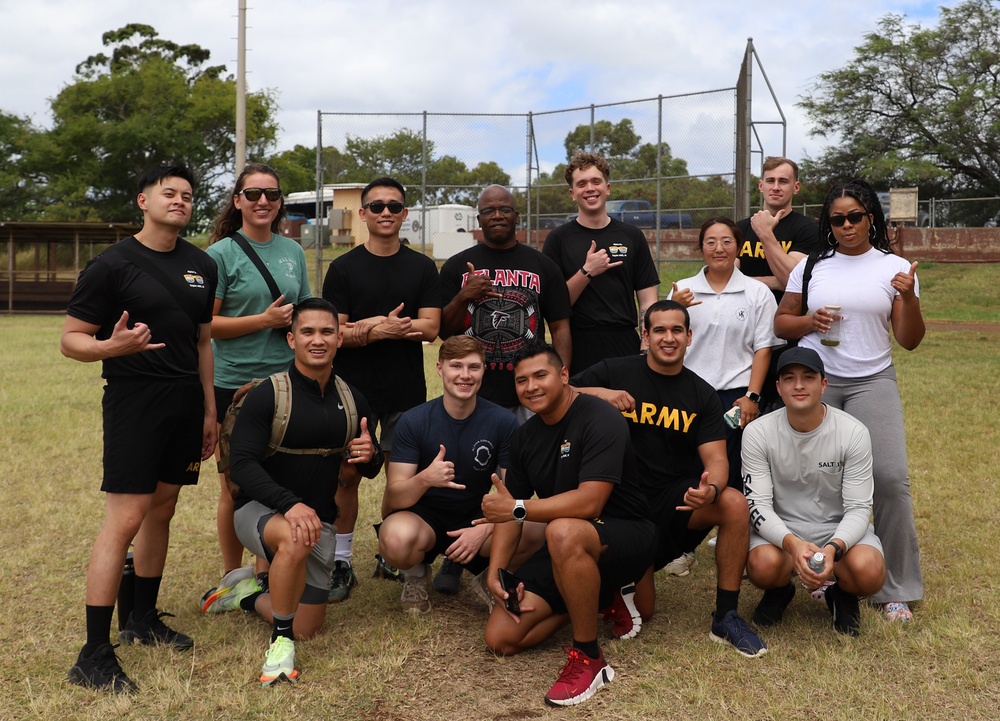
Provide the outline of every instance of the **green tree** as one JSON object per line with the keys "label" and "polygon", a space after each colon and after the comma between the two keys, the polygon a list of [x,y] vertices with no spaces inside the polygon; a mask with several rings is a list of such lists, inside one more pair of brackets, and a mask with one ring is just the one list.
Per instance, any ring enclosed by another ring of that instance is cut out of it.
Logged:
{"label": "green tree", "polygon": [[[111,52],[93,55],[77,66],[74,82],[63,89],[51,102],[54,119],[52,130],[38,135],[26,157],[28,168],[39,176],[49,200],[44,219],[57,220],[125,221],[137,219],[135,179],[144,171],[160,163],[182,163],[191,169],[198,183],[195,198],[196,224],[207,224],[228,187],[235,151],[235,80],[222,77],[223,66],[206,66],[210,53],[196,45],[180,45],[160,38],[149,25],[131,24],[103,35],[103,44]],[[267,91],[247,94],[247,157],[263,157],[276,136],[275,101]]]}
{"label": "green tree", "polygon": [[32,220],[39,207],[36,181],[27,173],[25,160],[28,148],[38,131],[26,119],[0,112],[0,192],[0,220],[7,221]]}
{"label": "green tree", "polygon": [[631,156],[641,139],[635,131],[633,123],[631,119],[626,118],[615,124],[607,120],[596,121],[593,125],[593,134],[590,125],[579,125],[566,136],[565,145],[568,160],[578,148],[602,155],[610,162],[615,159]]}
{"label": "green tree", "polygon": [[968,0],[951,8],[942,7],[938,26],[929,28],[907,23],[902,15],[887,14],[879,21],[877,30],[866,34],[847,67],[820,74],[811,94],[800,101],[814,125],[813,134],[824,137],[840,136],[839,146],[826,149],[818,160],[803,163],[810,182],[823,184],[861,174],[877,187],[919,186],[923,195],[932,187],[948,192],[1000,195],[1000,10],[991,0]]}

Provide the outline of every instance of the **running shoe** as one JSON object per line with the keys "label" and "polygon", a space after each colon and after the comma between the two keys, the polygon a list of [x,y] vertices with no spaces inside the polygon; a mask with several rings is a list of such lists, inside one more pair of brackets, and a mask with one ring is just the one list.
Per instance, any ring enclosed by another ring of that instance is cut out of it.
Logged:
{"label": "running shoe", "polygon": [[683,553],[683,554],[666,565],[665,569],[668,574],[681,577],[687,576],[696,564],[697,560],[694,552]]}
{"label": "running shoe", "polygon": [[611,606],[603,611],[604,622],[612,624],[610,635],[613,639],[623,640],[633,638],[639,634],[642,624],[642,618],[634,603],[635,585],[630,584],[615,592]]}
{"label": "running shoe", "polygon": [[428,594],[428,579],[430,572],[430,564],[423,564],[424,574],[418,578],[407,572],[400,600],[402,610],[411,613],[422,614],[430,611],[432,606]]}
{"label": "running shoe", "polygon": [[159,611],[155,607],[138,619],[134,611],[130,615],[125,626],[119,634],[119,641],[124,644],[140,643],[146,645],[160,645],[169,646],[179,651],[190,650],[194,645],[194,641],[189,636],[171,629],[161,619],[165,617],[173,617],[173,614]]}
{"label": "running shoe", "polygon": [[741,654],[749,658],[756,658],[767,654],[767,648],[764,642],[735,611],[730,610],[721,619],[717,619],[715,613],[712,614],[712,622],[709,637],[714,641],[721,644],[729,644]]}
{"label": "running shoe", "polygon": [[433,580],[433,586],[436,591],[446,595],[455,595],[459,593],[461,586],[461,577],[464,569],[462,565],[453,561],[449,558],[445,557],[438,571]]}
{"label": "running shoe", "polygon": [[380,554],[375,553],[375,566],[372,578],[395,581],[403,583],[405,574],[401,571],[390,564],[388,564]]}
{"label": "running shoe", "polygon": [[791,602],[796,592],[795,584],[791,582],[782,588],[766,589],[752,617],[753,623],[759,627],[766,627],[775,625],[781,622],[784,611]]}
{"label": "running shoe", "polygon": [[69,671],[68,678],[71,683],[81,686],[97,689],[108,689],[116,693],[132,693],[138,690],[137,685],[125,674],[120,665],[114,650],[118,646],[113,646],[109,643],[102,643],[88,655],[81,651],[75,664]]}
{"label": "running shoe", "polygon": [[349,597],[350,590],[357,585],[357,578],[350,563],[343,561],[335,561],[331,574],[328,601],[330,603],[336,603],[344,601]]}
{"label": "running shoe", "polygon": [[555,706],[567,706],[580,704],[593,696],[599,689],[612,681],[615,675],[613,668],[604,660],[603,651],[599,658],[591,658],[578,649],[570,647],[568,651],[568,659],[558,678],[545,697],[545,703]]}
{"label": "running shoe", "polygon": [[251,574],[250,578],[244,578],[231,587],[221,586],[208,594],[202,599],[201,609],[203,613],[220,613],[238,610],[241,608],[241,602],[247,597],[264,590],[257,579]]}
{"label": "running shoe", "polygon": [[270,645],[262,669],[260,680],[262,686],[270,686],[278,681],[283,680],[293,683],[297,681],[299,673],[295,668],[294,641],[284,636],[278,636]]}
{"label": "running shoe", "polygon": [[839,585],[835,583],[827,589],[825,596],[826,603],[833,617],[833,627],[839,633],[852,636],[858,636],[860,632],[860,606],[858,597],[843,590]]}

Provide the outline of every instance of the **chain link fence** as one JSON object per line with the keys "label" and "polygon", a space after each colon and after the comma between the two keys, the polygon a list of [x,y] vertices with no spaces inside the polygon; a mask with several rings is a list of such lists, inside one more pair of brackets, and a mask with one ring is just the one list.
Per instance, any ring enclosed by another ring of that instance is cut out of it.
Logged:
{"label": "chain link fence", "polygon": [[[563,175],[566,163],[575,148],[595,151],[608,159],[612,169],[612,200],[639,200],[649,203],[655,221],[645,231],[658,242],[665,227],[697,228],[707,216],[733,213],[735,164],[735,88],[535,113],[348,113],[320,111],[318,127],[317,196],[325,184],[364,183],[383,175],[396,178],[407,187],[408,241],[428,253],[430,223],[424,214],[441,205],[456,204],[474,209],[480,190],[494,182],[513,191],[528,244],[537,245],[547,230],[565,222],[576,210]],[[664,216],[675,217],[676,223],[663,223]]]}

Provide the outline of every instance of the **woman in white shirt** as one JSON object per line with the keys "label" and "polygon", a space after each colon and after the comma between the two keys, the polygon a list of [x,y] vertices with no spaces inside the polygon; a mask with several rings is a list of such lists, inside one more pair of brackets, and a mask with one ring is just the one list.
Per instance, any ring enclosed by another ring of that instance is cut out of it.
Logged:
{"label": "woman in white shirt", "polygon": [[[915,273],[917,265],[891,253],[885,218],[874,189],[860,179],[830,189],[819,218],[820,236],[827,243],[817,256],[801,261],[791,274],[774,322],[778,337],[800,340],[798,345],[815,349],[823,360],[830,381],[824,401],[846,411],[864,423],[871,434],[874,460],[874,526],[886,552],[887,580],[879,594],[870,599],[880,604],[887,619],[906,622],[913,618],[907,602],[920,600],[924,592],[909,482],[902,409],[891,353],[893,336],[904,349],[914,350],[924,337],[925,329],[919,302],[919,286]],[[826,337],[839,314],[841,324],[836,345]],[[827,306],[841,307],[836,314]]]}

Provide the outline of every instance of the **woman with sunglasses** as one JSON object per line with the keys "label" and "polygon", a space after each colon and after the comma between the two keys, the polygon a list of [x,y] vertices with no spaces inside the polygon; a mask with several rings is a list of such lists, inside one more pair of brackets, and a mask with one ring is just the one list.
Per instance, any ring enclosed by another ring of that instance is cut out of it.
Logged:
{"label": "woman with sunglasses", "polygon": [[[824,401],[851,414],[864,423],[871,434],[874,459],[874,527],[884,546],[887,579],[880,593],[870,599],[879,604],[887,619],[906,622],[913,618],[907,603],[922,599],[923,586],[908,474],[903,414],[891,353],[893,336],[904,349],[915,350],[926,332],[919,301],[919,285],[915,273],[917,265],[892,254],[884,214],[876,193],[866,182],[857,179],[830,189],[819,217],[820,238],[826,245],[817,255],[800,262],[792,272],[775,319],[775,332],[784,339],[799,339],[799,345],[816,350],[822,358],[829,381]],[[827,337],[838,315],[841,326],[838,339]]]}
{"label": "woman with sunglasses", "polygon": [[[277,171],[264,164],[248,163],[237,178],[234,190],[214,224],[207,251],[217,263],[219,276],[212,323],[216,402],[220,423],[237,389],[254,378],[264,378],[275,372],[287,370],[294,357],[286,339],[285,329],[290,325],[293,306],[311,295],[304,252],[297,242],[280,234],[281,224],[286,214]],[[241,568],[244,548],[236,536],[233,520],[233,500],[223,478],[217,514],[217,525],[224,571],[228,572]],[[237,235],[248,244],[273,279],[281,295],[275,299],[264,276],[237,240]]]}

